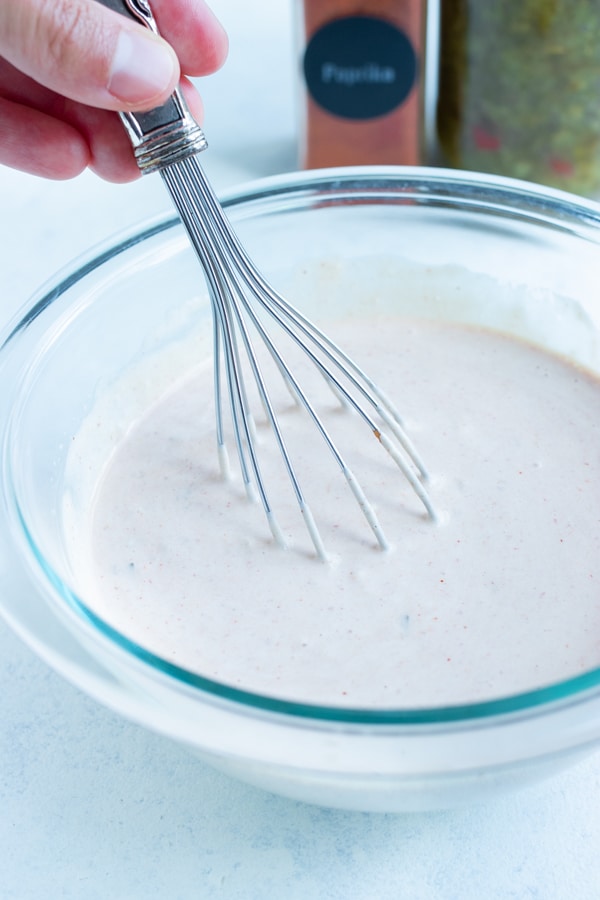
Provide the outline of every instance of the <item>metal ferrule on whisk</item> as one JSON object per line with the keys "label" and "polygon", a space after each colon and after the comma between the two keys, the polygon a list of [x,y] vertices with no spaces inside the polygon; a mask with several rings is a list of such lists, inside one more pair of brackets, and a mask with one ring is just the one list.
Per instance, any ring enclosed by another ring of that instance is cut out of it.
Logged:
{"label": "metal ferrule on whisk", "polygon": [[[144,174],[155,172],[183,159],[193,156],[207,148],[208,144],[203,131],[192,116],[179,89],[176,89],[163,106],[144,112],[123,112],[119,114],[131,142],[139,169]],[[102,0],[103,5],[137,20],[158,35],[158,30],[152,13],[146,0]]]}
{"label": "metal ferrule on whisk", "polygon": [[177,89],[163,106],[144,113],[119,113],[131,141],[138,166],[143,174],[151,173],[203,151],[208,146],[204,133],[192,117],[179,91]]}

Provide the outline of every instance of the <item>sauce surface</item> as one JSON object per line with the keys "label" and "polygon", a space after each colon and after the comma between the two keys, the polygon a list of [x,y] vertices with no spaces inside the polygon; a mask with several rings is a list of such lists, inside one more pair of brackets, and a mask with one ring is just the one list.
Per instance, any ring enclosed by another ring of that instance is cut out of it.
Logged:
{"label": "sauce surface", "polygon": [[408,430],[431,471],[429,491],[440,518],[433,524],[399,471],[365,425],[341,407],[323,383],[315,385],[323,417],[375,509],[392,548],[381,552],[337,467],[306,416],[299,412],[285,389],[274,386],[278,414],[330,559],[328,565],[317,561],[266,426],[257,421],[265,479],[275,514],[292,547],[284,551],[274,545],[260,506],[248,502],[236,466],[234,443],[229,441],[233,478],[225,484],[219,475],[215,442],[211,365],[201,366],[154,404],[129,430],[111,457],[100,479],[84,542],[89,554],[90,586],[85,602],[105,621],[148,650],[193,672],[243,689],[302,702],[376,708],[440,706],[490,699],[552,683],[600,666],[600,382],[586,372],[531,345],[484,329],[384,316],[337,323],[334,337],[397,402]]}

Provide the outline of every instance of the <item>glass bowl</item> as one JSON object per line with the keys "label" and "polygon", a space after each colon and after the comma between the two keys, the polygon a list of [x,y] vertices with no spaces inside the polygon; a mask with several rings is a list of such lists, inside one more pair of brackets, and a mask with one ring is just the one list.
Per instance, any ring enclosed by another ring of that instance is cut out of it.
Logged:
{"label": "glass bowl", "polygon": [[[302,703],[218,682],[178,666],[132,641],[100,618],[87,603],[66,534],[71,440],[127,369],[151,365],[166,349],[186,343],[191,327],[210,332],[209,302],[201,273],[176,217],[167,216],[144,225],[80,260],[40,291],[5,331],[0,342],[0,426],[2,430],[2,490],[0,516],[0,604],[6,620],[43,659],[87,693],[131,719],[178,741],[224,772],[277,793],[321,805],[368,811],[405,811],[441,808],[479,801],[546,776],[594,749],[600,739],[600,667],[520,693],[457,705],[375,709]],[[242,187],[223,200],[239,235],[268,278],[301,305],[304,293],[293,294],[298,274],[322,259],[368,273],[381,259],[396,260],[443,280],[469,275],[480,286],[469,304],[433,303],[435,316],[508,331],[600,373],[600,299],[596,286],[600,257],[600,213],[595,205],[566,194],[509,179],[433,169],[360,168],[285,175]],[[90,454],[89,471],[94,474],[109,450],[100,441]],[[526,312],[521,305],[524,294],[532,301]],[[124,404],[125,418],[136,411]]]}

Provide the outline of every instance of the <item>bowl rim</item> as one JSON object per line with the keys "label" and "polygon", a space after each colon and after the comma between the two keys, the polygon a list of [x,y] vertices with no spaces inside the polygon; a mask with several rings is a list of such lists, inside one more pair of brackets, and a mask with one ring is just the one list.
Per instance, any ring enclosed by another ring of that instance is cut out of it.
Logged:
{"label": "bowl rim", "polygon": [[[29,559],[42,573],[45,588],[53,594],[53,605],[65,604],[74,615],[75,631],[79,625],[121,653],[121,657],[149,668],[177,685],[252,710],[281,715],[302,721],[313,720],[335,724],[373,725],[440,725],[485,720],[532,711],[539,713],[551,706],[582,702],[584,695],[600,693],[600,667],[535,689],[478,702],[441,706],[369,709],[358,707],[305,703],[245,690],[202,676],[168,661],[120,633],[90,609],[47,564],[28,529],[10,479],[4,479],[10,486],[7,499],[10,521],[22,530],[17,536]],[[295,196],[301,208],[314,196],[335,203],[350,190],[371,187],[373,198],[393,185],[396,191],[414,189],[423,202],[460,203],[462,208],[488,209],[493,205],[503,206],[506,213],[567,230],[600,243],[600,204],[551,188],[501,176],[424,167],[375,166],[316,170],[272,176],[243,184],[223,193],[220,199],[225,208],[260,215],[261,203]],[[113,236],[61,269],[33,295],[0,335],[0,365],[21,332],[72,288],[108,261],[162,233],[181,228],[178,216],[168,211]],[[3,440],[3,469],[6,474],[10,423]],[[44,637],[36,636],[38,645]]]}

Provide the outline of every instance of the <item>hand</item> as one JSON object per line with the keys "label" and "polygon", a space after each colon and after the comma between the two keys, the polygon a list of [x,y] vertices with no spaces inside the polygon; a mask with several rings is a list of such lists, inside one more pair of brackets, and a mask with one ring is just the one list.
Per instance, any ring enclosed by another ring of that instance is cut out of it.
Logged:
{"label": "hand", "polygon": [[[72,178],[88,167],[107,180],[117,182],[131,181],[139,175],[128,138],[115,111],[152,109],[166,100],[180,79],[181,72],[193,77],[212,73],[223,63],[227,52],[227,35],[203,0],[153,0],[152,9],[163,37],[159,38],[142,25],[91,0],[0,0],[0,163],[35,175],[58,179]],[[184,77],[180,82],[193,115],[201,122],[203,104],[193,87]]]}

